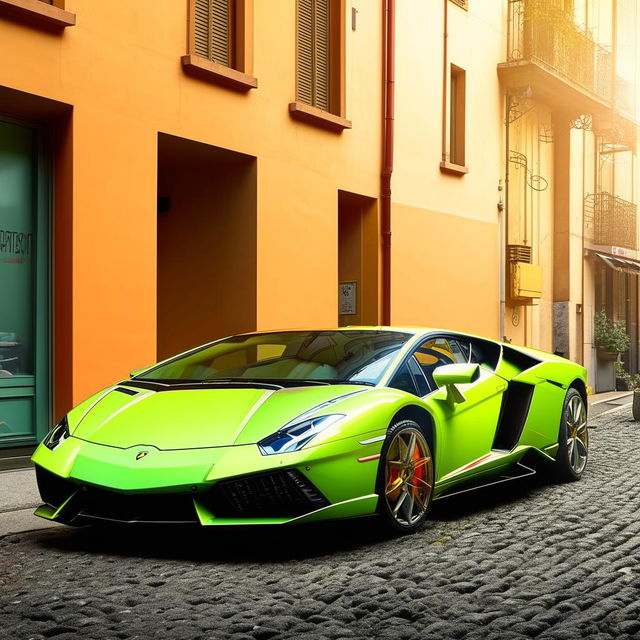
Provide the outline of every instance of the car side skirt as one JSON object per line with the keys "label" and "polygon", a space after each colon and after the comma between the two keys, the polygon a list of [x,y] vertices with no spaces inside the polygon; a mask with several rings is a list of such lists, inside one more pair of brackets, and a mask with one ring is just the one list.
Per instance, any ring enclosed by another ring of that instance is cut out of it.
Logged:
{"label": "car side skirt", "polygon": [[289,518],[217,518],[201,503],[196,499],[194,502],[201,526],[257,525],[276,525],[309,523],[324,520],[332,520],[350,518],[375,514],[378,500],[377,493],[333,504],[297,517]]}

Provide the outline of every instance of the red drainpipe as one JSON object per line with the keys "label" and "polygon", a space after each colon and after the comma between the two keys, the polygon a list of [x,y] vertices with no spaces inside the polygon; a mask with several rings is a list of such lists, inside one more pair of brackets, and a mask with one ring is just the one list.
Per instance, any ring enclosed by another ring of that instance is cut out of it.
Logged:
{"label": "red drainpipe", "polygon": [[384,79],[384,90],[383,151],[381,181],[381,193],[380,197],[382,249],[382,325],[391,325],[391,180],[393,169],[394,145],[394,107],[395,67],[395,0],[385,0],[383,5]]}

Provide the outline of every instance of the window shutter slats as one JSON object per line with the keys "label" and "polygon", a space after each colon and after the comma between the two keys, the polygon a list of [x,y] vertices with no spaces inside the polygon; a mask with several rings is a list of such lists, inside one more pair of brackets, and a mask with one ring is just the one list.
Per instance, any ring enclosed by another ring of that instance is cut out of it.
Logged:
{"label": "window shutter slats", "polygon": [[298,0],[297,27],[297,97],[300,101],[327,111],[329,110],[330,100],[330,17],[329,12],[330,0]]}
{"label": "window shutter slats", "polygon": [[299,0],[298,4],[297,63],[297,87],[298,99],[308,104],[313,104],[313,0]]}
{"label": "window shutter slats", "polygon": [[209,0],[195,0],[194,32],[195,48],[195,54],[209,59],[209,41],[210,37],[209,28]]}
{"label": "window shutter slats", "polygon": [[233,0],[195,0],[194,25],[194,45],[196,54],[223,65],[232,67],[233,61]]}
{"label": "window shutter slats", "polygon": [[314,69],[315,73],[314,92],[314,106],[329,111],[329,0],[314,0],[314,21],[315,27],[314,50]]}

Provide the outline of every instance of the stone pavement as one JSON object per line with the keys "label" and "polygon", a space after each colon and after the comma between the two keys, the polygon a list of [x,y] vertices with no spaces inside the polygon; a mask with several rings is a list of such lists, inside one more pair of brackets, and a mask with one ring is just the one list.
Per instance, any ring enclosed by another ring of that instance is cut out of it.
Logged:
{"label": "stone pavement", "polygon": [[538,476],[435,504],[429,524],[416,535],[393,539],[385,538],[370,519],[301,528],[179,531],[164,529],[102,532],[56,528],[0,538],[0,636],[17,640],[118,638],[207,639],[238,638],[261,640],[287,638],[426,638],[513,639],[537,637],[562,639],[583,638],[627,640],[640,637],[640,507],[637,452],[640,448],[640,425],[632,421],[629,406],[593,418],[589,467],[581,483],[554,484]]}

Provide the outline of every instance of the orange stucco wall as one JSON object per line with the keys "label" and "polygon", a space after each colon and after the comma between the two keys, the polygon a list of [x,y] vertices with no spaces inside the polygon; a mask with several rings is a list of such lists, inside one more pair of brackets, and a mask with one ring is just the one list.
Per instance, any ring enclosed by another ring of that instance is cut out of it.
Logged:
{"label": "orange stucco wall", "polygon": [[156,359],[157,212],[156,201],[158,132],[163,132],[257,157],[256,262],[256,324],[258,328],[337,324],[337,193],[340,189],[375,198],[378,194],[380,154],[380,107],[381,11],[376,2],[354,1],[360,13],[357,31],[346,30],[345,54],[346,116],[354,122],[353,129],[340,135],[291,120],[287,104],[295,99],[295,2],[254,2],[253,72],[260,87],[244,95],[183,74],[179,58],[187,52],[187,0],[66,0],[65,8],[77,15],[77,25],[55,34],[0,16],[0,85],[72,105],[70,159],[57,165],[57,171],[69,172],[72,219],[59,244],[69,251],[71,295],[64,314],[55,316],[73,329],[67,350],[58,349],[67,366],[58,368],[72,380],[57,382],[57,413],[99,388]]}
{"label": "orange stucco wall", "polygon": [[498,252],[499,232],[496,224],[396,204],[393,208],[394,225],[392,251],[393,288],[392,309],[392,323],[398,325],[422,325],[427,317],[430,326],[440,327],[497,337],[499,311],[498,262],[495,258]]}
{"label": "orange stucco wall", "polygon": [[[28,114],[24,105],[3,103],[3,86],[60,103],[55,140],[55,305],[54,348],[56,415],[94,391],[176,349],[233,330],[336,326],[338,279],[361,275],[358,321],[373,322],[379,315],[379,202],[382,137],[382,0],[352,0],[344,4],[344,115],[354,126],[340,134],[291,119],[287,105],[295,99],[295,0],[253,0],[250,72],[258,79],[258,88],[243,94],[184,74],[179,58],[187,52],[187,0],[66,0],[65,8],[77,15],[77,25],[55,34],[0,15],[0,112],[51,119],[43,106]],[[392,323],[442,326],[500,337],[500,201],[505,197],[505,104],[495,67],[505,56],[507,2],[471,3],[467,12],[452,3],[405,0],[396,3],[395,163],[392,186]],[[534,239],[545,276],[541,304],[523,312],[526,321],[517,324],[508,305],[503,318],[508,339],[552,349],[553,259],[553,188],[537,204]],[[467,71],[466,175],[454,176],[441,172],[442,150],[443,7],[449,10],[448,61]],[[207,180],[217,163],[176,148],[175,167],[158,146],[163,135],[201,143],[251,158],[251,197],[242,201],[238,190],[248,193],[236,173]],[[180,280],[190,265],[226,281],[211,291],[203,277],[190,289],[187,303],[198,306],[192,321],[181,312]],[[175,212],[185,212],[185,228],[178,217],[159,223],[157,204],[164,182],[175,185]],[[339,224],[341,195],[344,208],[364,207],[357,225]],[[548,148],[540,154],[541,173],[553,177],[552,155]],[[210,245],[216,257],[188,254],[204,244]],[[351,29],[351,7],[357,9],[357,28]],[[171,244],[171,233],[184,248]],[[211,232],[210,244],[200,236]]]}

